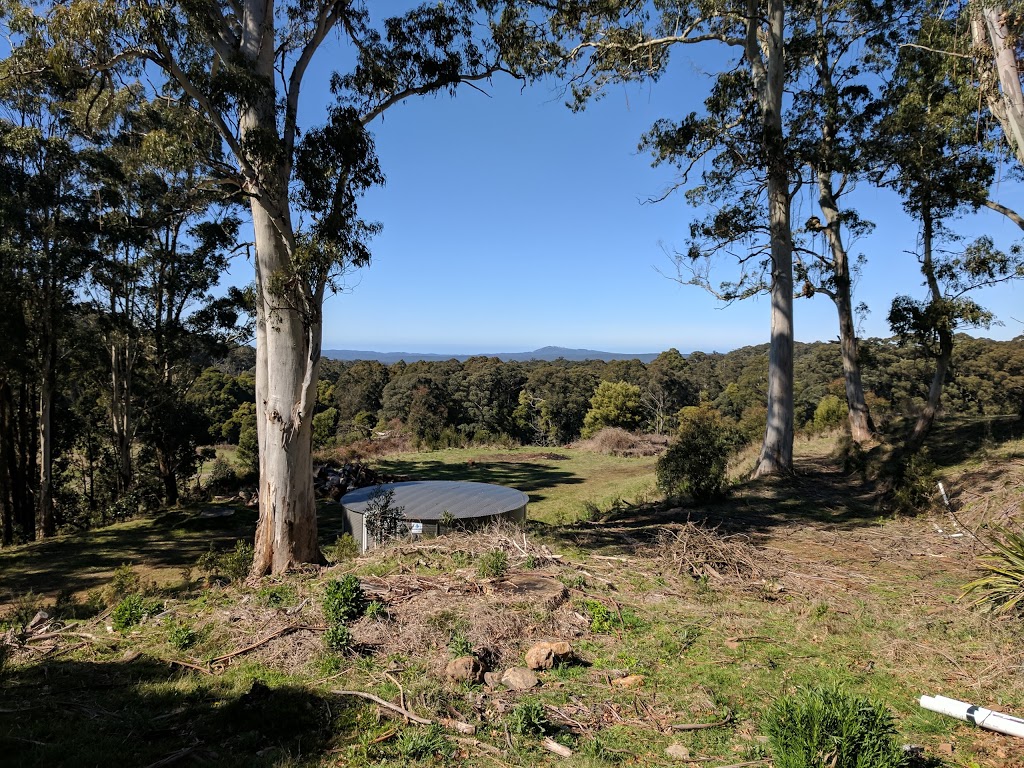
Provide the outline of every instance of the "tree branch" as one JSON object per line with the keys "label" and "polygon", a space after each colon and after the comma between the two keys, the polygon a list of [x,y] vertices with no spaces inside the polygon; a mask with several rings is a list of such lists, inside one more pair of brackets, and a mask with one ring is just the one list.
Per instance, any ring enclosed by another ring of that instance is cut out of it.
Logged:
{"label": "tree branch", "polygon": [[1024,231],[1024,218],[1013,210],[1001,204],[991,200],[985,200],[984,205],[990,209],[1001,214],[1010,220]]}
{"label": "tree branch", "polygon": [[473,75],[459,75],[452,83],[436,81],[419,86],[412,86],[404,89],[387,98],[359,118],[362,125],[366,126],[392,106],[412,96],[428,94],[447,85],[455,86],[463,82],[470,82],[490,79],[495,73],[503,72],[517,78],[515,73],[496,63],[490,66],[483,72]]}

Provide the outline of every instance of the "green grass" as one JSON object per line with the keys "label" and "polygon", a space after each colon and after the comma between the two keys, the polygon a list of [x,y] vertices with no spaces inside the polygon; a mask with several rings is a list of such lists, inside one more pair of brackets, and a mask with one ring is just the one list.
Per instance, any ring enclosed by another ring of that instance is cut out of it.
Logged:
{"label": "green grass", "polygon": [[[964,541],[937,534],[931,518],[880,520],[861,486],[843,476],[827,458],[827,440],[797,442],[800,475],[794,480],[744,483],[721,505],[666,510],[657,504],[605,514],[616,496],[633,501],[653,478],[653,460],[619,459],[560,448],[551,459],[543,449],[450,451],[390,458],[385,470],[396,474],[507,483],[531,494],[530,518],[562,559],[532,562],[510,552],[508,577],[526,574],[560,580],[573,590],[556,610],[509,601],[498,616],[484,610],[502,596],[475,566],[495,544],[483,534],[474,547],[449,552],[442,541],[357,557],[325,573],[312,569],[251,585],[208,586],[180,572],[214,543],[224,551],[252,533],[256,512],[242,509],[232,517],[201,517],[197,508],[0,552],[3,588],[36,594],[23,608],[27,618],[62,589],[103,590],[122,563],[133,563],[148,598],[162,602],[165,613],[108,634],[109,616],[72,620],[60,640],[15,650],[0,687],[0,748],[19,765],[101,764],[116,767],[158,763],[275,766],[557,766],[567,768],[669,765],[664,749],[676,743],[709,768],[768,757],[762,722],[769,705],[802,686],[840,685],[857,695],[885,702],[894,715],[901,743],[923,744],[933,759],[940,743],[957,743],[949,768],[1002,766],[997,750],[1014,753],[1006,740],[917,707],[918,695],[939,693],[1015,714],[1024,712],[1024,682],[1018,674],[1020,621],[993,621],[955,602],[974,562]],[[689,518],[744,535],[773,571],[770,580],[758,575],[696,581],[657,545],[656,534]],[[504,651],[504,667],[519,662],[533,640],[570,638],[579,661],[539,673],[544,685],[521,695],[446,681],[440,672],[454,653]],[[369,595],[382,600],[380,615],[349,624],[357,643],[335,652],[324,647],[323,631],[308,628],[214,666],[209,661],[247,647],[278,626],[323,626],[320,598],[328,581],[348,574],[379,577],[362,583]],[[975,442],[972,455],[940,454],[950,489],[966,484],[1020,507],[1024,491],[1003,479],[1018,471],[1021,442]],[[454,734],[400,722],[364,700],[332,694],[333,689],[366,690],[430,718],[456,717],[477,726],[475,738],[502,752],[500,758],[457,741]],[[539,747],[540,731],[576,750],[573,758],[559,759]],[[334,542],[335,508],[323,515],[322,543]],[[624,674],[644,676],[640,687],[618,688],[611,682]],[[714,728],[671,732],[669,724],[723,722]]]}
{"label": "green grass", "polygon": [[594,508],[606,513],[617,501],[632,502],[657,498],[654,473],[655,458],[627,458],[604,455],[571,448],[547,449],[528,447],[516,449],[484,448],[456,449],[410,454],[379,460],[375,466],[384,473],[413,479],[450,480],[493,483],[514,487],[529,495],[528,518],[551,525],[563,524],[587,518]]}

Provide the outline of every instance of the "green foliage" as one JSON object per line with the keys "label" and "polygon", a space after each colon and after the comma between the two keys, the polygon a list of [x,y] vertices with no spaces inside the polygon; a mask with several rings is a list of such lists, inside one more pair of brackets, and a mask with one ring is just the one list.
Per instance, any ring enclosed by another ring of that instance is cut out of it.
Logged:
{"label": "green foliage", "polygon": [[325,555],[331,562],[335,564],[348,561],[357,557],[359,553],[359,546],[351,534],[346,533],[339,536],[331,546],[325,549]]}
{"label": "green foliage", "polygon": [[615,427],[633,431],[641,426],[645,416],[642,403],[642,390],[640,386],[624,381],[601,381],[590,401],[590,410],[585,414],[582,432],[582,437],[587,438],[592,436],[602,429],[608,427]]}
{"label": "green foliage", "polygon": [[404,511],[404,506],[394,505],[394,490],[379,484],[369,497],[364,513],[364,521],[367,531],[378,545],[396,538],[404,527],[402,522]]}
{"label": "green foliage", "polygon": [[616,610],[595,599],[587,598],[576,602],[577,607],[591,620],[590,630],[596,633],[608,633],[623,629],[637,629],[644,627],[644,622],[634,613],[628,609],[620,608]]}
{"label": "green foliage", "polygon": [[342,652],[349,649],[352,645],[353,641],[352,635],[350,630],[345,624],[333,624],[327,628],[323,637],[323,641],[326,648],[334,652]]}
{"label": "green foliage", "polygon": [[658,486],[668,496],[688,493],[698,502],[706,502],[724,496],[728,484],[727,471],[729,457],[739,445],[741,438],[736,428],[726,422],[718,412],[708,405],[685,408],[681,411],[678,437],[658,461],[656,471]]}
{"label": "green foliage", "polygon": [[367,619],[379,621],[384,621],[390,619],[390,614],[386,604],[379,600],[374,599],[368,602],[364,611],[364,615]]}
{"label": "green foliage", "polygon": [[112,625],[115,630],[122,632],[140,623],[146,618],[159,612],[163,606],[160,601],[146,598],[138,593],[125,596],[114,608],[111,615]]}
{"label": "green foliage", "polygon": [[237,540],[233,549],[225,552],[215,549],[211,542],[209,551],[198,557],[196,565],[204,573],[235,583],[244,581],[251,569],[254,556],[254,546],[247,541],[243,540]]}
{"label": "green foliage", "polygon": [[440,726],[433,724],[425,728],[408,728],[401,733],[395,741],[395,748],[399,756],[405,760],[412,761],[435,758],[445,761],[453,760],[457,751],[455,745]]}
{"label": "green foliage", "polygon": [[5,617],[5,621],[17,628],[19,632],[24,632],[32,620],[43,606],[41,598],[30,591],[17,596],[9,613]]}
{"label": "green foliage", "polygon": [[528,697],[519,702],[510,712],[508,718],[508,724],[511,732],[520,736],[532,736],[543,735],[550,727],[543,703],[536,698]]}
{"label": "green foliage", "polygon": [[925,510],[931,503],[936,487],[936,466],[928,456],[927,451],[921,450],[906,461],[901,461],[893,468],[892,490],[890,494],[891,503],[894,511],[899,514],[913,515]]}
{"label": "green foliage", "polygon": [[507,572],[508,566],[508,558],[506,553],[501,550],[491,550],[481,556],[477,564],[477,573],[480,578],[498,578],[502,576]]}
{"label": "green foliage", "polygon": [[[313,416],[312,432],[313,434],[313,445],[315,449],[326,445],[334,438],[338,417],[338,410],[332,407],[318,413]],[[319,382],[324,385],[327,382]]]}
{"label": "green foliage", "polygon": [[219,493],[229,490],[237,481],[237,476],[233,467],[228,461],[219,457],[214,460],[211,466],[207,479],[206,485],[207,489],[214,493]]}
{"label": "green foliage", "polygon": [[297,593],[295,587],[289,584],[280,584],[276,585],[261,587],[256,593],[256,599],[259,604],[268,607],[282,607],[294,603],[297,599]]}
{"label": "green foliage", "polygon": [[884,705],[851,694],[836,685],[811,688],[803,688],[793,695],[780,698],[769,707],[765,715],[763,728],[776,768],[902,768],[906,763],[906,758],[898,739],[892,715]]}
{"label": "green foliage", "polygon": [[465,656],[473,655],[474,651],[473,645],[464,633],[459,629],[451,629],[448,645],[448,650],[453,658],[457,658]]}
{"label": "green foliage", "polygon": [[129,595],[139,592],[142,586],[140,578],[131,565],[123,564],[115,569],[114,574],[106,589],[108,603],[112,604]]}
{"label": "green foliage", "polygon": [[813,420],[814,430],[821,432],[839,428],[845,423],[848,417],[848,405],[836,395],[828,394],[820,400],[815,410]]}
{"label": "green foliage", "polygon": [[322,604],[325,618],[332,624],[342,624],[348,621],[359,618],[364,612],[366,605],[365,596],[358,578],[350,573],[340,580],[329,580],[326,584]]}
{"label": "green foliage", "polygon": [[167,627],[167,640],[170,645],[178,650],[182,651],[187,650],[195,645],[199,639],[199,634],[189,623],[180,621],[169,621]]}
{"label": "green foliage", "polygon": [[1000,614],[1019,614],[1024,604],[1024,533],[1003,528],[996,528],[987,540],[989,551],[978,558],[978,566],[984,575],[964,586],[963,597],[975,595],[969,605]]}

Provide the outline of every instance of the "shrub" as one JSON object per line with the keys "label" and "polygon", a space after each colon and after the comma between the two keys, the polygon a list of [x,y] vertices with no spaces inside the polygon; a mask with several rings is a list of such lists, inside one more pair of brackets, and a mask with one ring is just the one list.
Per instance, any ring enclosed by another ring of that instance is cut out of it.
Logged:
{"label": "shrub", "polygon": [[111,615],[113,630],[124,631],[140,623],[147,617],[158,613],[162,608],[162,604],[158,601],[145,599],[141,594],[135,593],[123,598],[115,607]]}
{"label": "shrub", "polygon": [[615,382],[601,381],[590,401],[590,409],[585,415],[582,433],[582,438],[588,438],[607,427],[617,427],[627,430],[637,429],[644,422],[644,412],[641,400],[642,392],[640,386],[623,381]]}
{"label": "shrub", "polygon": [[399,755],[407,761],[417,761],[433,757],[441,758],[446,764],[455,757],[456,753],[455,745],[447,736],[440,726],[434,724],[424,728],[405,729],[395,741],[395,747]]}
{"label": "shrub", "polygon": [[837,685],[801,689],[793,695],[778,699],[767,710],[764,721],[764,730],[776,768],[900,768],[905,765],[906,757],[897,738],[893,717],[884,705],[851,694]]}
{"label": "shrub", "polygon": [[365,596],[358,578],[350,573],[341,580],[329,580],[326,585],[322,605],[325,618],[332,624],[343,624],[362,615],[365,609]]}
{"label": "shrub", "polygon": [[916,514],[924,510],[929,506],[936,487],[936,466],[928,457],[927,451],[921,450],[906,461],[900,461],[895,465],[890,498],[892,503],[893,511],[899,514]]}
{"label": "shrub", "polygon": [[347,533],[339,536],[331,546],[325,552],[326,556],[334,563],[341,563],[356,558],[359,553],[359,546],[352,535]]}
{"label": "shrub", "polygon": [[107,596],[110,603],[114,603],[127,596],[141,591],[141,579],[131,565],[123,564],[115,569],[114,574],[107,588]]}
{"label": "shrub", "polygon": [[813,419],[814,430],[820,432],[836,429],[846,423],[848,416],[848,408],[847,403],[835,395],[830,394],[823,397],[816,407]]}
{"label": "shrub", "polygon": [[233,549],[226,552],[221,552],[215,549],[211,542],[209,551],[200,556],[197,560],[197,567],[208,575],[221,577],[230,582],[240,582],[245,580],[251,569],[254,557],[254,549],[253,545],[243,540],[237,540]]}
{"label": "shrub", "polygon": [[963,596],[976,595],[969,605],[1002,614],[1018,612],[1024,605],[1024,537],[1022,533],[1000,528],[994,531],[988,543],[990,551],[978,557],[978,565],[985,575],[965,586]]}
{"label": "shrub", "polygon": [[168,634],[168,642],[172,647],[183,651],[189,649],[198,642],[199,636],[195,629],[188,623],[176,621],[170,621],[167,626]]}
{"label": "shrub", "polygon": [[324,643],[325,647],[334,652],[343,652],[351,647],[353,640],[351,632],[348,627],[343,624],[333,624],[324,632]]}
{"label": "shrub", "polygon": [[394,490],[378,485],[369,497],[364,513],[364,522],[367,531],[378,545],[397,537],[402,527],[402,520],[404,512],[404,506],[394,506]]}
{"label": "shrub", "polygon": [[237,481],[237,476],[233,467],[228,461],[219,457],[213,461],[207,480],[206,487],[209,491],[216,493],[223,492],[230,489]]}
{"label": "shrub", "polygon": [[546,717],[544,706],[540,701],[534,698],[526,698],[516,705],[512,710],[509,716],[509,729],[514,733],[521,736],[543,735],[551,725]]}
{"label": "shrub", "polygon": [[740,444],[741,438],[736,428],[732,426],[713,408],[707,405],[684,408],[680,413],[680,426],[677,438],[657,462],[656,473],[659,488],[668,496],[688,493],[696,502],[706,502],[724,496],[727,486],[727,469],[729,457]]}
{"label": "shrub", "polygon": [[498,578],[505,574],[508,568],[508,560],[507,555],[504,551],[498,550],[491,550],[481,556],[477,566],[477,574],[482,578]]}

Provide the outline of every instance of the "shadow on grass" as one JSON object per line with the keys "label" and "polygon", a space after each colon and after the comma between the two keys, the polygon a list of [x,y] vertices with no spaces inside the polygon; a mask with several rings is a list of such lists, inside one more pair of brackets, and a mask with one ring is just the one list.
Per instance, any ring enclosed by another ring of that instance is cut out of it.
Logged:
{"label": "shadow on grass", "polygon": [[[7,597],[32,591],[38,594],[54,596],[61,592],[82,592],[103,586],[108,582],[114,569],[125,563],[156,569],[176,570],[195,565],[197,558],[212,546],[228,550],[238,538],[251,541],[254,536],[257,513],[254,509],[209,506],[190,512],[174,510],[160,515],[31,544],[0,553],[0,571],[3,575],[0,603]],[[233,509],[232,514],[223,516],[203,516],[212,514],[219,515]]]}
{"label": "shadow on grass", "polygon": [[385,474],[415,480],[443,480],[490,483],[512,487],[528,494],[532,503],[545,499],[543,491],[559,486],[584,483],[584,479],[559,467],[535,462],[509,461],[476,461],[460,463],[445,463],[441,461],[413,461],[398,459],[389,459],[379,463],[379,469]]}
{"label": "shadow on grass", "polygon": [[[1024,438],[1024,420],[1015,416],[989,416],[985,417],[970,417],[948,418],[936,423],[926,442],[930,458],[940,467],[945,467],[957,465],[1001,444],[1012,440]],[[1024,457],[1024,452],[1018,451],[1006,458],[1013,459]]]}
{"label": "shadow on grass", "polygon": [[607,551],[619,554],[633,554],[651,545],[668,526],[689,521],[731,533],[743,533],[754,537],[765,536],[774,529],[798,524],[836,529],[849,529],[877,524],[879,518],[873,486],[855,475],[845,475],[828,460],[798,460],[795,477],[749,480],[733,487],[729,496],[718,502],[702,505],[687,501],[674,504],[656,503],[617,510],[596,521],[582,521],[562,526],[545,526],[539,523],[531,523],[543,536],[580,548]]}
{"label": "shadow on grass", "polygon": [[213,677],[179,674],[160,661],[142,657],[130,662],[48,661],[12,671],[0,695],[0,763],[12,766],[52,766],[75,765],[140,766],[163,764],[238,766],[279,765],[290,758],[323,756],[335,728],[352,715],[341,702],[330,702],[302,688],[284,684],[266,684],[258,679]]}

